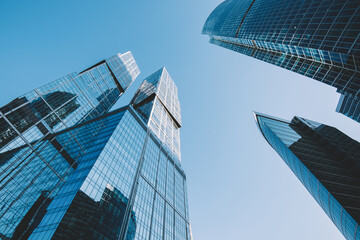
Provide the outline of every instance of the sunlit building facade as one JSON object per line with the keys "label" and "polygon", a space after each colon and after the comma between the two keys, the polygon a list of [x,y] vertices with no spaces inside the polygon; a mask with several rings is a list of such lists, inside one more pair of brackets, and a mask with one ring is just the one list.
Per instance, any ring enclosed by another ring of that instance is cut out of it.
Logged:
{"label": "sunlit building facade", "polygon": [[[220,46],[258,59],[284,68],[333,86],[343,95],[353,94],[352,100],[355,105],[359,105],[360,87],[360,5],[359,1],[353,0],[338,1],[334,0],[327,1],[317,0],[294,0],[290,2],[285,0],[226,0],[213,11],[208,18],[201,32],[210,36],[210,42]],[[359,119],[350,114],[344,114],[359,122]]]}
{"label": "sunlit building facade", "polygon": [[177,87],[165,67],[163,67],[144,80],[144,81],[136,93],[131,103],[147,123],[148,123],[149,127],[171,152],[180,160],[181,156],[180,151],[180,134],[181,120],[180,103],[177,97],[178,93]]}
{"label": "sunlit building facade", "polygon": [[356,240],[360,239],[360,173],[360,144],[335,128],[299,117],[295,117],[290,121],[283,120],[259,113],[255,113],[256,123],[264,137],[271,146],[281,157],[306,188],[341,232],[347,240]]}
{"label": "sunlit building facade", "polygon": [[31,145],[31,142],[45,138],[55,132],[74,125],[82,121],[86,121],[99,116],[109,111],[118,99],[128,88],[140,73],[139,69],[130,51],[110,57],[79,73],[74,72],[59,79],[51,82],[11,101],[11,102],[0,108],[0,152],[4,152],[26,144]]}
{"label": "sunlit building facade", "polygon": [[[76,123],[61,129],[33,142],[31,146],[23,145],[1,153],[0,208],[0,238],[7,239],[183,239],[191,239],[185,174],[177,156],[165,142],[157,137],[157,133],[150,128],[150,119],[134,108],[134,103],[125,107],[87,119],[82,118]],[[164,87],[171,89],[164,91],[175,95],[173,80]],[[172,105],[165,102],[162,106],[170,111]],[[167,96],[178,102],[177,91],[175,96]],[[152,113],[155,109],[155,105],[148,109]],[[37,155],[32,149],[37,149]]]}

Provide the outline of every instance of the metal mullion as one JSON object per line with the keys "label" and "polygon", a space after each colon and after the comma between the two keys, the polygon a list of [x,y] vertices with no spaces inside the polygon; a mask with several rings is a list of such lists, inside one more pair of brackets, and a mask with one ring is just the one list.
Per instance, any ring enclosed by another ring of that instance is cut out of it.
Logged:
{"label": "metal mullion", "polygon": [[[35,156],[32,156],[29,160],[28,162],[27,162],[19,169],[5,182],[3,186],[0,187],[0,190],[2,190],[10,181],[14,179],[14,177],[15,177],[22,172],[22,171],[27,165],[31,163]],[[50,164],[56,157],[58,153],[59,155],[59,152],[58,152],[50,159],[51,160],[47,162]],[[46,146],[50,145],[50,142],[49,142],[43,146],[42,147],[41,149],[38,150],[43,150]],[[18,167],[20,164],[22,163],[18,164]],[[24,162],[26,159],[25,157]],[[29,157],[31,155],[30,153]],[[35,176],[34,180],[36,178]],[[40,149],[40,146],[39,147]]]}
{"label": "metal mullion", "polygon": [[[33,142],[34,144],[42,140],[46,137],[51,134],[50,130],[46,135],[44,135],[39,138],[35,140],[33,140]],[[12,140],[12,141],[8,143],[4,146],[0,149],[2,150],[9,146],[9,144],[13,143],[13,141],[17,139],[18,135],[16,138]],[[14,148],[6,151],[6,152],[14,149],[18,147],[16,147]],[[38,123],[41,121],[37,122]],[[26,145],[25,143],[24,145]]]}
{"label": "metal mullion", "polygon": [[[54,191],[58,188],[61,183],[61,181],[58,181],[57,184],[56,184],[48,195],[47,198],[52,195]],[[36,213],[39,211],[45,202],[44,200],[38,208]],[[67,175],[71,168],[70,166],[65,174],[65,176]],[[28,225],[29,228],[31,225]],[[28,229],[27,227],[26,231]],[[24,233],[26,232],[25,230]]]}
{"label": "metal mullion", "polygon": [[[4,169],[0,172],[0,176],[5,173],[14,166],[17,162],[18,161],[22,159],[28,152],[29,154],[30,149],[27,149],[10,164]],[[5,177],[2,179],[0,179],[0,183],[2,182],[4,178],[7,178]],[[29,157],[31,154],[30,152]]]}
{"label": "metal mullion", "polygon": [[166,220],[165,222],[166,216],[166,205],[167,201],[166,197],[167,189],[167,171],[169,162],[168,157],[168,156],[164,155],[166,156],[166,160],[165,175],[165,186],[164,197],[165,195],[164,200],[165,200],[164,205],[164,212],[163,229],[163,240],[165,237],[165,226]]}
{"label": "metal mullion", "polygon": [[[22,159],[26,154],[30,153],[29,154],[25,159],[23,159],[21,163],[19,163],[13,171],[22,163],[27,159],[27,157],[31,156],[31,152],[29,153],[29,151],[31,150],[29,149],[22,154],[11,164],[1,172],[1,174],[8,170],[9,170],[10,167],[18,161]],[[46,146],[50,144],[50,140],[49,142],[44,145],[45,144],[41,144],[34,150],[36,151],[44,149]],[[9,174],[2,179],[0,181],[1,183],[11,172],[12,174],[12,170]],[[31,157],[28,163],[25,164],[27,164],[30,163],[34,156],[32,157]],[[0,191],[2,188],[3,187],[0,187]],[[19,169],[18,173],[20,171]]]}
{"label": "metal mullion", "polygon": [[334,86],[339,78],[342,79],[338,76],[341,75],[342,75],[344,70],[345,70],[345,69],[338,66],[334,66],[334,67],[338,67],[341,68],[340,72],[336,74],[336,78],[334,75],[334,79],[331,84],[328,85],[333,86]]}
{"label": "metal mullion", "polygon": [[[322,18],[320,24],[319,23],[317,27],[314,31],[315,34],[321,24],[321,22],[322,22],[324,18]],[[318,12],[320,8],[319,6],[317,7],[315,12],[312,16],[316,15],[317,11]],[[305,32],[309,29],[309,25],[311,24],[308,24],[305,29],[304,32]],[[302,40],[305,34],[303,34],[301,40]],[[315,17],[311,17],[310,23],[311,21],[311,20]],[[309,41],[310,42],[311,42],[313,38]],[[310,9],[309,7],[308,9]]]}
{"label": "metal mullion", "polygon": [[356,74],[357,73],[355,70],[353,74],[344,86],[343,89],[347,89],[348,84],[349,84]]}
{"label": "metal mullion", "polygon": [[29,101],[28,99],[26,102],[14,108],[13,108],[9,111],[5,113],[2,114],[7,115],[13,112],[14,112],[20,108],[21,108],[27,104],[31,103]]}
{"label": "metal mullion", "polygon": [[182,176],[182,183],[183,193],[184,209],[184,215],[186,220],[188,216],[189,217],[188,215],[187,217],[187,205],[186,200],[188,199],[184,196],[186,196],[185,181],[185,180]]}
{"label": "metal mullion", "polygon": [[[71,79],[69,79],[63,83],[54,87],[50,89],[45,92],[41,93],[44,94],[48,93],[56,89],[57,88],[58,88],[66,84],[72,80],[77,78],[78,76],[74,78],[73,79],[70,74],[66,75]],[[37,89],[34,89],[35,92],[38,93]],[[54,82],[58,80],[60,80],[58,79],[53,81]],[[48,83],[51,84],[52,82]],[[47,83],[45,86],[48,85]],[[62,78],[64,78],[63,76]]]}
{"label": "metal mullion", "polygon": [[124,218],[119,237],[118,240],[124,239],[126,238],[129,221],[129,220],[137,192],[137,187],[138,189],[140,175],[142,168],[142,167],[144,160],[145,151],[147,147],[148,140],[150,136],[149,128],[146,133],[146,136],[140,157],[138,165],[134,179],[130,193],[129,198],[128,204],[127,204],[124,216]]}
{"label": "metal mullion", "polygon": [[[337,45],[340,39],[344,33],[344,31],[342,31],[342,32],[338,39],[334,45],[333,50],[332,48],[333,52],[336,45]],[[346,29],[346,28],[354,17],[356,15],[354,14],[352,15],[351,16],[344,29]],[[354,41],[351,48],[350,47],[348,54],[354,45],[356,41]],[[360,8],[360,6],[358,6],[359,7],[355,10],[355,14]],[[343,5],[343,8],[339,11],[342,11],[344,7]]]}
{"label": "metal mullion", "polygon": [[[67,104],[71,101],[77,98],[79,96],[77,95],[75,96],[64,103],[55,109],[52,109],[49,104],[47,104],[50,108],[53,112],[54,111],[58,110]],[[41,119],[44,119],[51,115],[51,113],[48,114],[39,120],[37,123],[41,121]],[[41,97],[43,101],[47,103],[45,99],[40,96],[40,99]],[[38,91],[37,93],[39,94]]]}
{"label": "metal mullion", "polygon": [[101,88],[97,82],[96,79],[92,73],[93,72],[88,71],[90,72],[88,72],[91,77],[92,77],[93,81],[95,84],[99,89],[102,94],[104,94],[103,90]]}
{"label": "metal mullion", "polygon": [[8,123],[17,133],[22,139],[34,152],[55,174],[63,181],[64,181],[63,177],[46,161],[35,149],[22,135],[9,120],[5,117],[1,111],[0,110],[0,114]]}
{"label": "metal mullion", "polygon": [[82,94],[87,100],[93,108],[95,107],[92,103],[88,98],[85,93],[85,90],[88,90],[90,87],[90,85],[87,85],[87,89],[86,87],[84,90],[80,88],[78,84],[74,81],[74,78],[73,81],[76,86],[80,91],[80,94],[77,95],[80,96]]}
{"label": "metal mullion", "polygon": [[102,74],[98,68],[96,68],[96,69],[101,77],[107,88],[110,90],[110,88],[106,82],[105,79]]}
{"label": "metal mullion", "polygon": [[150,240],[151,240],[151,234],[153,222],[154,209],[156,194],[158,193],[157,190],[157,184],[158,180],[157,182],[158,177],[159,169],[161,154],[161,146],[160,144],[159,151],[158,160],[156,174],[155,178],[154,193],[153,205],[150,222],[149,239]]}
{"label": "metal mullion", "polygon": [[[65,128],[69,128],[68,127],[65,123],[54,110],[45,100],[37,91],[36,89],[35,91],[42,99],[53,112],[59,119],[63,124],[64,124]],[[78,143],[75,137],[72,133],[73,132],[69,131],[70,134],[79,145],[81,149],[85,152],[81,145]]]}
{"label": "metal mullion", "polygon": [[[324,44],[325,40],[327,37],[331,29],[333,29],[334,21],[335,23],[338,17],[339,17],[339,13],[344,9],[344,4],[341,9],[338,13],[334,19],[334,20],[331,24],[331,25],[328,29],[328,30],[321,43],[319,49],[321,49],[323,44]],[[334,0],[328,8],[329,10],[335,2]]]}
{"label": "metal mullion", "polygon": [[80,96],[82,94],[87,102],[89,103],[92,108],[92,110],[91,110],[85,115],[84,115],[82,119],[83,119],[91,113],[92,113],[95,108],[95,107],[88,97],[86,95],[84,91],[89,89],[90,87],[91,89],[90,85],[88,85],[86,86],[88,87],[83,90],[80,88],[78,84],[74,81],[73,81],[76,86],[80,91],[80,94],[77,95]]}
{"label": "metal mullion", "polygon": [[[145,182],[148,183],[151,188],[154,189],[157,194],[164,199],[165,202],[177,213],[187,222],[186,219],[185,215],[184,215],[178,211],[176,210],[175,206],[175,202],[174,200],[174,204],[173,204],[167,200],[165,196],[156,190],[156,188],[147,180],[143,174],[140,174],[140,175]],[[174,196],[175,198],[175,193]],[[175,181],[174,182],[175,184]]]}

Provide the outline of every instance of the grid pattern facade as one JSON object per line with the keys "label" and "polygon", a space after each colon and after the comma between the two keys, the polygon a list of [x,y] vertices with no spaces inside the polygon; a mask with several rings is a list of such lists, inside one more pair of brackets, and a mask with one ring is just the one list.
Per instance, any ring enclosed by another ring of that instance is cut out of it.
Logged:
{"label": "grid pattern facade", "polygon": [[[106,222],[89,223],[92,227],[101,224],[100,230],[91,230],[88,224],[81,228],[82,219],[80,214],[76,222],[70,210],[72,205],[81,206],[79,195],[85,195],[96,207],[92,214],[94,219],[104,219],[104,212],[100,204],[107,188],[116,189],[121,193],[123,207],[118,209],[118,226],[109,228],[119,230],[113,233],[112,238],[107,231],[108,239],[117,239],[118,237],[126,239],[162,239],[164,232],[172,232],[168,239],[190,239],[189,225],[187,205],[187,200],[185,195],[186,185],[185,175],[178,164],[174,161],[166,150],[161,147],[162,143],[151,133],[133,110],[129,109],[109,116],[94,125],[103,126],[100,135],[94,140],[86,154],[82,156],[77,169],[72,172],[57,194],[47,208],[47,213],[29,239],[49,238],[53,234],[53,239],[62,239],[72,237],[82,237],[88,239],[98,239],[107,232],[103,230],[106,226]],[[167,207],[167,212],[173,216],[171,220],[166,218],[165,207]],[[65,222],[70,213],[72,221]],[[83,132],[81,130],[75,129],[71,131]],[[90,207],[86,203],[86,210]],[[77,235],[66,235],[76,233]],[[80,187],[80,192],[76,190]],[[167,224],[169,220],[171,224]]]}
{"label": "grid pattern facade", "polygon": [[291,2],[280,0],[267,1],[263,0],[249,0],[245,1],[229,0],[221,4],[211,13],[203,28],[203,33],[209,35],[211,43],[221,46],[304,75],[335,87],[342,92],[346,92],[355,96],[360,96],[360,73],[359,68],[360,60],[359,56],[360,50],[360,3],[354,0],[336,1],[337,0],[325,1],[296,0]]}
{"label": "grid pattern facade", "polygon": [[[0,236],[16,236],[15,239],[28,237],[27,232],[22,232],[24,225],[24,218],[29,218],[39,204],[57,189],[67,178],[69,173],[78,167],[78,155],[84,153],[85,147],[75,133],[70,132],[64,142],[53,136],[55,133],[79,123],[90,120],[107,113],[124,91],[118,81],[122,79],[116,79],[104,60],[79,74],[73,73],[34,90],[14,100],[0,109],[0,192],[2,203],[0,217]],[[119,55],[106,61],[113,64],[122,61]],[[118,73],[125,71],[124,69],[116,69]],[[128,63],[135,64],[132,60],[128,58]],[[92,140],[89,135],[86,141]],[[45,205],[49,203],[48,199]]]}
{"label": "grid pattern facade", "polygon": [[[8,104],[0,108],[0,152],[5,152],[25,144],[30,146],[33,142],[46,138],[55,132],[72,126],[80,122],[90,120],[103,114],[109,111],[121,95],[135,79],[139,71],[133,58],[130,51],[124,55],[119,54],[95,65],[79,74],[73,73],[45,85],[15,99]],[[127,62],[123,62],[122,58],[126,58]],[[119,65],[123,66],[123,68],[115,68]],[[127,75],[131,75],[131,79]]]}
{"label": "grid pattern facade", "polygon": [[298,117],[296,117],[290,122],[268,116],[261,114],[256,114],[256,120],[259,128],[265,138],[268,142],[281,157],[323,209],[347,240],[355,240],[360,239],[360,231],[359,227],[360,217],[359,205],[360,199],[360,181],[359,174],[360,166],[358,160],[360,156],[360,144],[336,129],[316,122]]}
{"label": "grid pattern facade", "polygon": [[[67,131],[61,135],[53,136],[45,140],[38,141],[33,145],[36,152],[29,146],[25,145],[7,152],[1,154],[1,177],[0,194],[1,198],[0,234],[5,239],[9,238],[18,239],[28,239],[30,235],[47,211],[47,208],[53,199],[54,195],[61,194],[59,190],[75,170],[80,171],[79,164],[83,155],[92,151],[91,144],[95,142],[103,129],[104,125],[101,121],[81,127],[81,131]],[[60,145],[62,149],[60,151],[55,147]],[[108,132],[103,132],[106,136],[109,137]]]}
{"label": "grid pattern facade", "polygon": [[341,94],[337,109],[336,110],[336,111],[341,113],[358,122],[360,122],[360,97],[357,97],[351,94],[345,92]]}
{"label": "grid pattern facade", "polygon": [[[7,239],[130,239],[192,239],[191,234],[186,189],[186,177],[178,159],[169,148],[151,129],[139,112],[130,105],[109,113],[103,112],[97,116],[80,118],[77,123],[53,131],[43,138],[32,141],[30,145],[24,144],[0,153],[0,239]],[[82,73],[88,72],[107,63],[103,62]]]}
{"label": "grid pattern facade", "polygon": [[133,82],[140,73],[140,71],[131,52],[129,51],[121,55],[120,53],[109,58],[105,60],[106,63],[115,77],[118,81],[121,87],[125,92],[127,89]]}
{"label": "grid pattern facade", "polygon": [[162,68],[145,79],[132,100],[132,104],[142,117],[144,121],[148,124],[149,128],[164,144],[174,155],[176,158],[181,159],[180,144],[180,136],[181,118],[180,103],[178,99],[178,92],[177,87],[169,74],[165,68]]}

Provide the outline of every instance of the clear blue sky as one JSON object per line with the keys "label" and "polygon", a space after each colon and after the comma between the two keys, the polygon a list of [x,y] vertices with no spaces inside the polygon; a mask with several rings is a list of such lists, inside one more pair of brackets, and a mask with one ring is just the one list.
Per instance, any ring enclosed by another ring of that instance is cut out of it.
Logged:
{"label": "clear blue sky", "polygon": [[0,106],[24,93],[73,71],[80,71],[101,60],[118,52],[132,51],[141,71],[140,76],[117,105],[126,105],[143,79],[165,65],[178,86],[182,107],[183,127],[181,131],[182,155],[182,164],[187,174],[191,222],[195,240],[221,239],[291,240],[338,240],[344,238],[287,166],[263,138],[257,128],[252,114],[254,110],[287,119],[297,115],[334,126],[356,139],[360,139],[360,125],[335,111],[339,96],[333,88],[297,74],[207,43],[209,38],[200,34],[203,24],[210,13],[221,1],[217,0],[189,0],[179,1],[139,0],[75,1],[64,0],[60,1],[0,1]]}

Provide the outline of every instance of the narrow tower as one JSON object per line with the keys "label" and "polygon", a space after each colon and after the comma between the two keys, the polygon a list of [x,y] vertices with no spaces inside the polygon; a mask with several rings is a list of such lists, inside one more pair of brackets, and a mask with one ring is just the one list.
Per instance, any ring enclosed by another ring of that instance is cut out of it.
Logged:
{"label": "narrow tower", "polygon": [[360,144],[335,128],[299,117],[295,117],[290,121],[283,120],[262,114],[256,112],[255,116],[258,127],[265,138],[274,150],[282,157],[285,162],[319,204],[347,240],[356,240],[360,239],[360,227],[359,229],[360,218]]}

